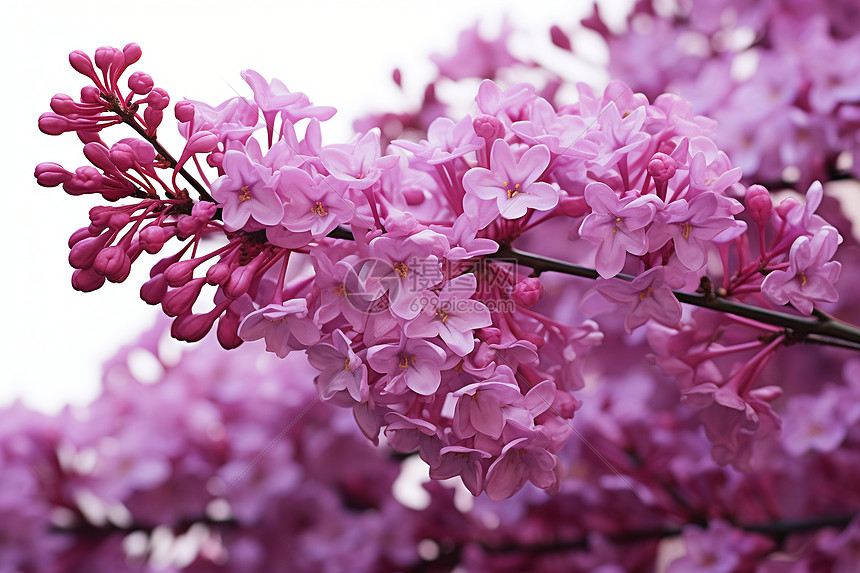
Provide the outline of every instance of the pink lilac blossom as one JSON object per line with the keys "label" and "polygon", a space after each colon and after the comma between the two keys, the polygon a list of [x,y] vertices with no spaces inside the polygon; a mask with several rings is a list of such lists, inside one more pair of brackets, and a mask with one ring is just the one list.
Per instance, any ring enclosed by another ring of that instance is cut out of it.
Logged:
{"label": "pink lilac blossom", "polygon": [[[717,462],[748,468],[755,444],[771,439],[780,422],[770,404],[780,392],[760,381],[773,357],[803,333],[707,310],[684,313],[677,298],[683,295],[748,304],[770,311],[790,280],[773,287],[789,268],[820,278],[824,289],[834,280],[829,225],[815,212],[822,203],[820,188],[811,186],[806,205],[787,200],[769,211],[758,191],[751,192],[757,236],[750,238],[743,216],[741,173],[715,141],[716,123],[693,113],[693,105],[676,96],[662,95],[651,100],[616,80],[600,91],[578,84],[578,103],[555,103],[553,86],[480,82],[472,112],[427,123],[432,132],[416,134],[421,143],[388,142],[379,129],[362,130],[350,143],[323,143],[320,122],[331,115],[279,82],[246,72],[255,101],[240,98],[212,108],[185,99],[174,111],[187,141],[178,161],[151,153],[169,96],[153,87],[144,103],[155,110],[141,119],[132,113],[124,89],[97,79],[79,103],[61,96],[40,124],[46,132],[84,132],[86,157],[93,164],[79,177],[52,163],[37,167],[38,183],[130,203],[92,210],[90,224],[71,237],[75,287],[92,291],[106,281],[123,281],[141,253],[174,249],[153,266],[141,295],[173,317],[172,335],[196,341],[214,327],[225,348],[264,338],[266,348],[282,358],[294,350],[306,351],[317,372],[313,378],[322,400],[350,409],[364,435],[376,444],[382,435],[403,454],[417,453],[434,476],[460,475],[470,491],[497,499],[510,497],[530,483],[549,492],[560,491],[571,461],[562,459],[586,380],[612,379],[613,371],[590,372],[590,356],[619,331],[646,325],[657,365],[676,382],[685,401],[703,408],[700,418]],[[520,249],[559,259],[551,270],[594,261],[592,272],[607,280],[626,270],[623,282],[601,280],[597,290],[608,305],[626,307],[626,321],[587,322],[579,315],[582,285],[553,283],[540,263],[531,267]],[[91,135],[121,121],[148,135],[114,148],[92,141]],[[820,290],[801,293],[810,304],[834,298]],[[237,110],[239,103],[263,113],[263,124]],[[416,116],[428,119],[440,100],[434,96]],[[132,92],[149,90],[150,80],[137,75]],[[797,246],[822,243],[814,256]],[[633,339],[640,360],[646,350]]]}

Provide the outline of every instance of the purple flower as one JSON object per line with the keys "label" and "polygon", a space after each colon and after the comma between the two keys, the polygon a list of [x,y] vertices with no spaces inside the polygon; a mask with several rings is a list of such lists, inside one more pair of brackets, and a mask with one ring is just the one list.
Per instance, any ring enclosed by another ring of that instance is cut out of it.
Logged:
{"label": "purple flower", "polygon": [[474,349],[474,330],[492,325],[489,309],[481,302],[471,298],[477,288],[477,280],[473,274],[465,274],[448,281],[436,297],[431,291],[425,291],[426,303],[417,317],[405,326],[405,333],[411,337],[431,338],[438,335],[454,353],[463,357]]}
{"label": "purple flower", "polygon": [[812,313],[815,304],[819,302],[835,302],[840,297],[834,285],[841,271],[841,263],[830,260],[835,253],[839,242],[839,235],[835,228],[826,225],[811,238],[804,236],[798,237],[791,246],[788,269],[772,271],[762,282],[761,291],[769,299],[776,304],[782,305],[790,303],[802,313],[808,315]]}
{"label": "purple flower", "polygon": [[[546,182],[537,182],[550,163],[550,153],[546,146],[540,145],[530,148],[517,160],[513,150],[505,141],[500,139],[495,141],[492,148],[490,161],[491,169],[476,167],[468,171],[463,178],[463,185],[466,191],[484,200],[496,200],[499,215],[506,219],[517,219],[525,215],[530,207],[544,212],[558,205],[559,191]],[[479,213],[467,213],[470,217],[479,218]]]}
{"label": "purple flower", "polygon": [[[690,270],[698,270],[706,263],[708,250],[715,237],[729,230],[737,229],[739,224],[733,217],[731,211],[721,208],[720,198],[715,193],[703,193],[688,201],[680,199],[671,202],[657,211],[654,223],[648,230],[647,234],[649,250],[655,251],[666,244],[669,240],[673,240],[675,253],[682,264]],[[723,201],[734,201],[723,197]]]}
{"label": "purple flower", "polygon": [[645,228],[655,217],[656,205],[659,201],[655,196],[629,197],[622,199],[605,183],[595,182],[586,186],[585,193],[586,201],[593,212],[584,218],[579,230],[580,237],[598,245],[594,267],[603,278],[610,278],[618,274],[623,268],[627,253],[642,255],[648,252],[648,244]]}
{"label": "purple flower", "polygon": [[[369,396],[369,390],[367,378],[367,368],[352,349],[351,342],[341,330],[335,329],[327,340],[321,341],[308,348],[307,355],[309,363],[322,372],[314,379],[322,400],[331,400],[339,394],[346,393],[353,402],[366,402]],[[337,404],[350,405],[350,399],[337,400]]]}
{"label": "purple flower", "polygon": [[[652,319],[668,326],[674,326],[680,321],[682,314],[681,306],[671,289],[682,286],[678,280],[684,278],[677,275],[667,275],[667,268],[662,266],[649,269],[630,282],[617,279],[598,279],[597,292],[609,301],[620,304],[629,304],[629,309],[625,317],[624,326],[628,333]],[[586,307],[589,300],[587,296],[583,303]]]}
{"label": "purple flower", "polygon": [[417,143],[406,140],[394,140],[392,144],[410,151],[420,158],[426,160],[428,164],[433,165],[447,162],[477,150],[483,146],[483,139],[477,136],[472,126],[472,118],[465,115],[456,125],[452,120],[445,117],[439,117],[432,122],[427,131],[427,139]]}
{"label": "purple flower", "polygon": [[333,144],[320,149],[320,157],[326,169],[336,178],[347,182],[351,188],[360,190],[368,188],[376,182],[383,172],[394,167],[398,162],[398,157],[394,155],[380,156],[380,134],[378,130],[371,130],[354,143],[348,144]]}
{"label": "purple flower", "polygon": [[409,390],[426,397],[436,392],[441,382],[441,371],[446,362],[447,356],[444,350],[436,345],[421,339],[411,339],[404,337],[399,343],[378,345],[370,347],[367,352],[367,363],[377,372],[388,376],[384,391],[394,394],[402,394]]}
{"label": "purple flower", "polygon": [[319,340],[320,335],[319,328],[308,315],[307,299],[300,298],[287,301],[282,304],[270,304],[250,314],[242,321],[238,332],[242,340],[249,341],[265,338],[267,351],[273,352],[281,358],[285,357],[290,351],[303,349]]}
{"label": "purple flower", "polygon": [[224,155],[223,166],[225,174],[212,183],[212,196],[220,203],[224,223],[228,230],[233,231],[243,228],[251,219],[260,225],[269,226],[277,224],[284,215],[283,201],[276,191],[278,174],[272,174],[271,170],[252,160],[246,152],[231,150]]}

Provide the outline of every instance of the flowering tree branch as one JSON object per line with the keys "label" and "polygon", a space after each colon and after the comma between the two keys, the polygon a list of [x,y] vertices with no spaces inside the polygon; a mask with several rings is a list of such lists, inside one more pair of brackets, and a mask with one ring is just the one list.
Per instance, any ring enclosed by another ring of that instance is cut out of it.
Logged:
{"label": "flowering tree branch", "polygon": [[[673,294],[680,302],[748,318],[767,324],[784,328],[793,333],[787,342],[808,342],[820,344],[831,344],[853,349],[860,350],[860,329],[842,322],[820,311],[816,311],[817,321],[728,300],[710,293],[696,294],[673,290]],[[487,256],[492,259],[515,260],[520,264],[534,269],[536,277],[545,272],[554,272],[592,279],[600,278],[598,272],[594,269],[509,248]],[[615,277],[631,282],[636,277],[620,274]]]}

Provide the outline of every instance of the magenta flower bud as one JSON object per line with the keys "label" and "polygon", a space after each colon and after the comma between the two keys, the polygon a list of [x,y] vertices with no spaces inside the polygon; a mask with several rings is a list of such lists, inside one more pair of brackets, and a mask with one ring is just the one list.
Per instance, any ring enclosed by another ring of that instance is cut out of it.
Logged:
{"label": "magenta flower bud", "polygon": [[91,292],[98,289],[104,284],[106,280],[104,276],[99,274],[89,267],[88,269],[78,269],[73,272],[71,283],[74,289],[83,292]]}
{"label": "magenta flower bud", "polygon": [[130,214],[126,211],[121,211],[117,212],[113,212],[110,217],[108,224],[108,227],[113,230],[117,230],[121,229],[127,225],[130,221]]}
{"label": "magenta flower bud", "polygon": [[799,202],[793,197],[789,197],[784,199],[776,206],[776,211],[780,218],[785,218],[788,213],[799,206]]}
{"label": "magenta flower bud", "polygon": [[98,131],[93,131],[77,130],[76,134],[82,143],[86,144],[91,143],[98,143],[104,145],[99,135]]}
{"label": "magenta flower bud", "polygon": [[553,44],[562,49],[568,51],[572,51],[572,45],[568,36],[557,25],[553,25],[550,30],[550,37]]}
{"label": "magenta flower bud", "polygon": [[95,65],[104,73],[108,74],[111,66],[114,62],[117,55],[124,61],[121,51],[120,53],[116,48],[105,46],[99,48],[95,51],[94,58]]}
{"label": "magenta flower bud", "polygon": [[105,248],[99,252],[94,261],[92,266],[95,271],[103,275],[112,282],[121,282],[127,278],[130,272],[131,260],[123,248],[117,245],[113,245]]}
{"label": "magenta flower bud", "polygon": [[473,119],[473,129],[478,136],[486,140],[491,142],[497,139],[504,137],[505,131],[504,127],[500,120],[492,115],[483,114]]}
{"label": "magenta flower bud", "polygon": [[163,274],[157,274],[142,285],[140,291],[140,298],[148,304],[153,305],[160,304],[167,292],[168,284]]}
{"label": "magenta flower bud", "polygon": [[89,227],[84,227],[74,232],[69,238],[68,243],[69,248],[72,248],[74,245],[83,240],[94,236],[90,231]]}
{"label": "magenta flower bud", "polygon": [[584,197],[561,197],[559,201],[558,209],[566,216],[574,218],[580,217],[590,212],[590,209],[587,204]]}
{"label": "magenta flower bud", "polygon": [[130,76],[128,80],[128,86],[131,91],[138,95],[146,95],[154,88],[154,82],[150,75],[143,72],[137,71]]}
{"label": "magenta flower bud", "polygon": [[186,123],[192,121],[194,117],[195,108],[192,102],[184,100],[177,103],[174,108],[174,113],[177,120],[182,123]]}
{"label": "magenta flower bud", "polygon": [[151,107],[147,107],[144,111],[144,119],[146,123],[148,133],[154,133],[155,131],[162,121],[163,117],[163,112],[159,109],[155,109]]}
{"label": "magenta flower bud", "polygon": [[137,161],[136,155],[131,147],[122,143],[117,143],[110,148],[109,153],[109,158],[112,164],[117,167],[120,171],[125,172],[134,167]]}
{"label": "magenta flower bud", "polygon": [[488,366],[497,359],[497,351],[488,344],[482,344],[477,347],[477,351],[473,355],[473,362],[477,368],[484,368]]}
{"label": "magenta flower bud", "polygon": [[239,314],[228,309],[218,322],[217,333],[218,342],[227,350],[239,347],[244,341],[238,335],[238,330],[241,322],[241,318]]}
{"label": "magenta flower bud", "polygon": [[84,269],[92,266],[96,258],[110,239],[111,233],[105,233],[98,236],[92,236],[88,238],[84,238],[76,242],[71,248],[68,259],[71,266],[78,269]]}
{"label": "magenta flower bud", "polygon": [[190,215],[199,221],[204,222],[208,222],[214,217],[217,212],[218,207],[217,204],[209,201],[201,201],[194,204]]}
{"label": "magenta flower bud", "polygon": [[86,86],[81,89],[81,102],[88,104],[99,104],[103,106],[106,105],[104,101],[101,97],[101,92],[97,87],[93,86]]}
{"label": "magenta flower bud", "polygon": [[747,189],[745,196],[745,202],[747,210],[753,220],[760,226],[765,225],[770,218],[773,209],[773,205],[768,190],[760,185],[753,185]]}
{"label": "magenta flower bud", "polygon": [[44,162],[36,166],[34,174],[37,179],[37,183],[41,186],[46,187],[55,187],[71,179],[72,174],[64,169],[61,165],[49,162]]}
{"label": "magenta flower bud", "polygon": [[69,54],[69,60],[72,67],[81,74],[86,76],[95,82],[99,83],[98,77],[97,77],[91,60],[87,54],[79,50],[75,50]]}
{"label": "magenta flower bud", "polygon": [[195,269],[199,264],[198,259],[192,259],[185,261],[180,261],[169,266],[165,273],[165,277],[169,286],[174,287],[178,287],[188,283],[193,277],[193,273]]}
{"label": "magenta flower bud", "polygon": [[425,200],[425,195],[422,189],[418,189],[413,188],[411,189],[407,189],[403,191],[403,195],[406,202],[408,206],[414,206],[422,204]]}
{"label": "magenta flower bud", "polygon": [[656,153],[649,162],[648,167],[648,172],[655,181],[667,181],[673,177],[677,169],[676,161],[670,156],[663,153]]}
{"label": "magenta flower bud", "polygon": [[181,239],[187,238],[197,233],[201,229],[202,225],[200,221],[189,215],[181,215],[177,220],[176,226],[177,232],[177,236]]}
{"label": "magenta flower bud", "polygon": [[256,274],[259,268],[261,258],[259,257],[247,265],[236,268],[232,271],[228,280],[223,286],[225,294],[231,298],[237,298],[249,290],[250,285]]}
{"label": "magenta flower bud", "polygon": [[99,206],[92,207],[89,212],[89,218],[91,222],[90,229],[92,230],[96,230],[100,233],[104,229],[108,227],[113,209],[109,207]]}
{"label": "magenta flower bud", "polygon": [[169,104],[170,99],[169,96],[165,90],[161,88],[153,88],[151,92],[147,96],[145,100],[149,107],[156,110],[164,110]]}
{"label": "magenta flower bud", "polygon": [[171,327],[171,335],[179,340],[190,342],[196,342],[203,338],[211,329],[214,324],[214,321],[218,318],[217,307],[206,314],[185,314],[175,319]]}
{"label": "magenta flower bud", "polygon": [[83,150],[84,154],[91,163],[100,169],[106,172],[117,172],[118,170],[111,160],[108,148],[101,143],[91,142],[85,145]]}
{"label": "magenta flower bud", "polygon": [[520,305],[526,308],[530,308],[535,305],[543,293],[543,288],[538,278],[532,277],[528,277],[517,283],[511,295],[516,304]]}
{"label": "magenta flower bud", "polygon": [[127,67],[138,61],[142,55],[142,50],[138,44],[134,43],[129,43],[124,47],[122,51],[124,59],[124,66]]}
{"label": "magenta flower bud", "polygon": [[576,410],[581,406],[581,402],[569,393],[561,390],[555,390],[554,397],[552,403],[552,413],[563,418],[572,418],[574,415]]}
{"label": "magenta flower bud", "polygon": [[400,69],[399,68],[395,68],[392,73],[392,78],[395,83],[398,87],[402,87],[402,73]]}
{"label": "magenta flower bud", "polygon": [[224,153],[216,151],[211,153],[207,156],[207,164],[211,167],[218,169],[221,169],[224,157]]}
{"label": "magenta flower bud", "polygon": [[156,225],[150,225],[143,229],[139,234],[139,242],[141,247],[147,252],[151,254],[155,254],[163,248],[165,242],[173,236],[173,232],[163,227]]}
{"label": "magenta flower bud", "polygon": [[194,303],[197,299],[203,287],[206,283],[206,278],[198,278],[190,281],[184,286],[171,290],[165,294],[162,300],[162,308],[167,315],[175,317],[184,314],[189,313]]}
{"label": "magenta flower bud", "polygon": [[232,270],[229,264],[222,262],[218,262],[209,268],[206,273],[206,279],[210,285],[220,285],[225,283],[230,276]]}
{"label": "magenta flower bud", "polygon": [[60,115],[67,115],[75,113],[79,111],[78,104],[69,96],[65,94],[56,94],[51,98],[50,105],[51,110]]}
{"label": "magenta flower bud", "polygon": [[65,118],[52,112],[45,112],[38,118],[38,126],[41,131],[46,134],[55,136],[74,129],[71,122]]}

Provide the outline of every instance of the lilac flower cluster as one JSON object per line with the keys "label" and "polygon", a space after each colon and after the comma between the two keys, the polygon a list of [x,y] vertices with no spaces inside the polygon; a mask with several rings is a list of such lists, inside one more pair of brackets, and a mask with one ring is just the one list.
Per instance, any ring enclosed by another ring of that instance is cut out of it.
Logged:
{"label": "lilac flower cluster", "polygon": [[671,386],[663,383],[632,354],[617,357],[576,417],[581,439],[570,442],[556,454],[566,463],[559,493],[551,498],[529,486],[512,498],[495,503],[482,496],[465,505],[456,490],[431,481],[423,486],[430,503],[423,509],[407,508],[391,493],[404,467],[401,457],[371,446],[358,430],[347,411],[320,403],[311,385],[300,383],[314,372],[297,353],[282,360],[247,346],[225,354],[211,336],[178,357],[164,345],[165,320],[105,364],[103,393],[91,406],[68,408],[52,418],[13,404],[0,413],[0,571],[175,572],[265,572],[274,570],[351,572],[424,571],[650,571],[661,562],[672,572],[725,572],[850,571],[857,560],[859,494],[854,479],[860,459],[860,376],[860,361],[853,359],[821,389],[817,380],[785,402],[786,433],[771,443],[752,471],[742,474],[708,459],[709,444]]}
{"label": "lilac flower cluster", "polygon": [[[458,476],[475,496],[485,491],[493,500],[509,497],[529,482],[553,493],[565,471],[557,455],[574,431],[570,421],[581,402],[572,394],[583,387],[583,357],[603,337],[594,321],[561,317],[558,301],[542,300],[541,268],[520,259],[511,247],[539,243],[546,232],[571,240],[561,259],[592,266],[600,278],[582,303],[587,314],[623,307],[628,332],[647,323],[659,367],[678,380],[683,400],[700,407],[717,461],[745,465],[752,441],[780,425],[769,404],[780,395],[779,387],[755,387],[759,374],[779,347],[799,340],[797,331],[700,310],[685,317],[674,289],[699,290],[708,297],[792,307],[808,315],[818,303],[836,301],[840,263],[832,260],[841,235],[816,214],[822,186],[813,183],[804,205],[788,198],[774,208],[764,187],[740,188],[741,172],[714,143],[714,122],[692,113],[691,105],[677,96],[663,94],[652,101],[615,81],[600,93],[580,84],[576,103],[555,106],[524,82],[503,88],[488,79],[479,85],[474,112],[459,119],[436,118],[422,140],[396,139],[383,148],[380,131],[372,129],[345,144],[322,145],[320,122],[333,116],[334,108],[313,105],[307,96],[249,70],[243,73],[254,100],[238,96],[216,106],[184,99],[173,108],[186,144],[177,161],[159,145],[156,132],[168,99],[146,74],[131,74],[125,96],[119,78],[140,51],[133,43],[124,49],[100,48],[93,63],[79,51],[71,54],[72,65],[96,84],[83,90],[80,102],[58,95],[38,123],[45,133],[78,132],[92,165],[72,173],[55,164],[38,165],[38,183],[135,203],[93,208],[90,223],[70,239],[74,286],[85,291],[125,279],[141,253],[159,253],[172,238],[185,245],[155,264],[140,296],[174,318],[171,335],[188,342],[201,339],[217,323],[217,338],[226,349],[259,339],[280,358],[302,350],[319,373],[314,379],[321,398],[352,410],[364,434],[376,444],[383,433],[390,447],[405,453],[418,452],[435,480]],[[102,129],[117,123],[130,124],[141,136],[108,146],[101,138]],[[745,201],[750,222],[739,219]]]}
{"label": "lilac flower cluster", "polygon": [[716,140],[738,166],[753,180],[806,187],[816,179],[829,179],[847,172],[855,178],[859,173],[857,128],[860,109],[860,84],[857,58],[860,18],[853,3],[841,0],[818,2],[779,0],[751,5],[745,2],[696,0],[674,4],[670,10],[660,6],[658,1],[638,0],[628,16],[625,30],[610,29],[597,9],[583,24],[600,34],[610,51],[609,71],[613,78],[625,80],[652,97],[669,90],[690,100],[696,112],[706,114],[719,122]]}

